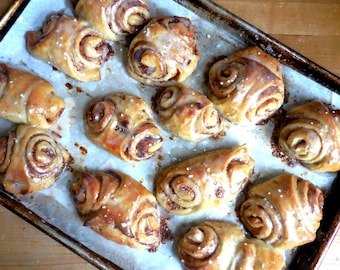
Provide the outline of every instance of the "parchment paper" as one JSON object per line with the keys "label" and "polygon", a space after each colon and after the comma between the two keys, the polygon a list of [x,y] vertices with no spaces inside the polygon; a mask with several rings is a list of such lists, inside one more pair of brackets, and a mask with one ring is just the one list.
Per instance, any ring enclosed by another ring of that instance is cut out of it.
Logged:
{"label": "parchment paper", "polygon": [[[53,70],[51,66],[33,57],[27,52],[25,44],[25,33],[29,30],[38,30],[50,14],[60,12],[72,15],[71,1],[51,1],[35,0],[30,3],[0,44],[0,61],[21,69],[32,72],[49,81],[54,85],[57,94],[65,99],[67,108],[59,122],[49,130],[61,135],[56,140],[69,151],[75,160],[74,171],[115,169],[131,175],[135,179],[142,182],[149,190],[153,191],[153,182],[157,171],[173,163],[210,150],[222,147],[233,147],[246,143],[255,162],[255,172],[251,181],[262,181],[285,172],[293,173],[311,181],[322,189],[328,189],[335,176],[333,173],[313,173],[300,166],[292,168],[287,166],[278,159],[273,157],[270,140],[273,124],[269,122],[263,126],[243,127],[226,124],[225,129],[227,135],[217,140],[207,140],[197,143],[187,142],[173,136],[159,126],[166,140],[161,152],[152,159],[136,163],[129,163],[122,161],[91,143],[84,134],[84,124],[83,117],[86,106],[93,98],[115,91],[123,91],[138,95],[151,105],[150,99],[154,92],[154,88],[142,85],[127,75],[126,68],[127,47],[123,44],[112,43],[116,54],[102,67],[102,81],[82,83],[65,76],[62,72]],[[164,214],[169,218],[168,224],[175,238],[162,245],[156,253],[140,250],[134,250],[107,240],[83,225],[73,205],[69,190],[70,185],[76,180],[73,173],[65,172],[55,184],[46,190],[20,198],[22,203],[40,216],[89,248],[125,269],[165,269],[181,269],[182,265],[178,259],[175,250],[178,237],[192,224],[196,224],[206,219],[227,220],[238,223],[234,209],[236,202],[242,198],[243,194],[228,204],[200,214],[181,217]],[[167,15],[174,15],[188,17],[192,20],[197,34],[201,57],[197,70],[183,83],[205,94],[206,90],[204,72],[208,62],[216,56],[226,55],[245,46],[242,36],[235,36],[227,30],[211,23],[172,1],[149,0],[152,11],[152,17]],[[340,97],[322,86],[286,66],[282,66],[286,88],[290,92],[289,100],[285,107],[290,108],[295,104],[315,98],[340,108]],[[0,118],[0,135],[4,134],[14,125]],[[67,83],[73,85],[72,89],[66,88]],[[287,261],[291,255],[287,253]],[[81,149],[86,149],[86,154]]]}

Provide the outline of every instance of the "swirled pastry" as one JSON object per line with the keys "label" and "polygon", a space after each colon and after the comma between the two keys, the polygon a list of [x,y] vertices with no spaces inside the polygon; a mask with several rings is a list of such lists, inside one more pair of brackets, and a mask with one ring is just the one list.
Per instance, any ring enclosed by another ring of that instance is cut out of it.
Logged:
{"label": "swirled pastry", "polygon": [[160,122],[162,126],[173,134],[180,137],[185,140],[192,141],[200,141],[218,134],[223,128],[223,124],[222,117],[209,99],[204,95],[194,90],[183,85],[178,84],[171,86],[165,87],[158,90],[153,98],[153,104],[154,110],[158,113]]}
{"label": "swirled pastry", "polygon": [[85,129],[87,137],[94,143],[125,161],[139,161],[148,159],[155,155],[158,150],[162,147],[164,140],[162,135],[154,122],[151,109],[145,101],[137,96],[125,93],[113,93],[94,100],[88,105],[85,115]]}
{"label": "swirled pastry", "polygon": [[145,84],[152,85],[159,85],[174,82],[181,82],[191,75],[196,68],[200,57],[193,25],[189,19],[184,17],[171,16],[169,17],[163,17],[153,18],[137,35],[131,42],[128,53],[128,63],[127,70],[131,77]]}
{"label": "swirled pastry", "polygon": [[238,225],[228,222],[206,221],[198,225],[192,227],[181,237],[177,246],[177,252],[181,261],[187,269],[218,270],[222,269],[233,270],[241,269],[248,270],[258,270],[262,269],[279,270],[284,269],[285,265],[283,255],[271,246],[260,240],[256,239],[247,239]]}
{"label": "swirled pastry", "polygon": [[16,195],[22,195],[38,191],[46,188],[50,186],[58,179],[60,175],[73,161],[73,159],[66,149],[65,149],[54,140],[51,135],[42,129],[24,125],[18,125],[8,133],[8,136],[0,137],[0,179],[6,191]]}
{"label": "swirled pastry", "polygon": [[275,177],[270,180],[252,187],[249,191],[247,199],[241,204],[239,213],[241,221],[250,232],[255,237],[263,240],[279,249],[286,250],[311,242],[315,239],[317,230],[320,224],[324,199],[322,191],[307,180],[302,179],[292,174],[286,174]]}
{"label": "swirled pastry", "polygon": [[256,47],[249,47],[236,52],[213,64],[209,71],[209,79],[208,96],[226,119],[235,124],[257,124],[267,119],[272,115],[280,108],[284,101],[284,86],[280,66],[278,60]]}
{"label": "swirled pastry", "polygon": [[291,159],[299,162],[304,166],[313,171],[320,172],[335,172],[340,170],[340,110],[332,110],[322,102],[316,101],[312,101],[296,107],[292,109],[285,115],[285,119],[280,123],[278,137],[278,148],[283,152]]}
{"label": "swirled pastry", "polygon": [[16,69],[4,64],[0,64],[0,117],[18,124],[26,124],[41,128],[48,128],[55,124],[60,118],[65,108],[65,104],[64,100],[56,95],[54,91],[54,87],[47,81],[33,74]]}
{"label": "swirled pastry", "polygon": [[76,3],[75,10],[76,15],[88,22],[107,40],[117,41],[124,40],[127,35],[137,33],[150,18],[150,11],[148,3],[146,0],[73,0]]}
{"label": "swirled pastry", "polygon": [[156,200],[152,193],[147,190],[144,186],[127,175],[114,171],[103,172],[82,173],[81,177],[72,185],[71,189],[77,210],[84,219],[84,225],[89,226],[95,231],[110,240],[122,244],[127,245],[133,248],[146,249],[155,252],[160,244],[161,238],[160,217]]}
{"label": "swirled pastry", "polygon": [[238,194],[243,185],[253,173],[254,167],[254,160],[250,157],[246,146],[244,145],[231,149],[220,149],[211,151],[206,153],[170,166],[160,172],[157,177],[155,187],[156,193],[156,197],[160,205],[167,211],[174,214],[182,215],[186,215],[209,209],[233,200]]}
{"label": "swirled pastry", "polygon": [[100,34],[93,30],[85,21],[65,15],[51,15],[44,24],[40,31],[28,31],[26,35],[26,41],[28,50],[33,56],[50,64],[71,77],[76,80],[87,82],[101,79],[101,67],[106,60],[113,54],[113,50],[109,44],[102,38]]}

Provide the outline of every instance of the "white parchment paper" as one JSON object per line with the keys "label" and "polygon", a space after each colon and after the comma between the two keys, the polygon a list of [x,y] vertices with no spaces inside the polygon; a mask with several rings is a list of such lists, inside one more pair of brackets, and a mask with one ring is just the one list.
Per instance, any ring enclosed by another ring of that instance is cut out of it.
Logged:
{"label": "white parchment paper", "polygon": [[[159,159],[157,155],[152,159],[138,163],[130,163],[124,162],[91,143],[84,134],[84,126],[83,117],[86,106],[93,98],[117,91],[123,91],[138,95],[151,105],[150,99],[154,92],[153,88],[142,85],[128,76],[126,69],[127,47],[118,43],[112,43],[116,54],[102,67],[102,81],[84,83],[76,81],[58,71],[53,70],[51,66],[33,57],[27,52],[25,44],[25,33],[29,30],[38,30],[49,15],[60,12],[73,15],[71,1],[61,0],[52,1],[34,0],[26,8],[0,44],[0,61],[26,71],[32,72],[49,81],[54,85],[57,95],[65,99],[67,108],[59,122],[50,130],[60,134],[58,142],[66,148],[75,159],[74,170],[97,170],[116,169],[128,174],[145,185],[149,190],[153,191],[153,180],[158,170],[174,162],[220,147],[232,147],[246,143],[255,162],[255,172],[252,181],[266,180],[276,175],[286,172],[293,173],[311,181],[322,189],[327,189],[336,175],[331,173],[314,173],[305,169],[301,166],[288,167],[278,159],[273,157],[270,141],[273,126],[271,122],[264,125],[248,128],[230,125],[226,125],[226,136],[218,140],[208,140],[197,143],[186,142],[178,138],[170,139],[171,134],[161,128],[166,141],[160,153],[164,159]],[[124,269],[165,269],[181,269],[182,266],[175,252],[178,236],[191,225],[207,219],[238,221],[234,209],[236,200],[210,211],[183,217],[169,216],[168,224],[174,235],[174,239],[162,245],[156,253],[140,250],[136,250],[108,241],[88,228],[83,227],[72,201],[69,190],[71,183],[75,181],[74,175],[66,171],[59,180],[48,189],[20,199],[23,204],[44,219],[97,253],[107,258]],[[152,11],[152,17],[167,15],[174,15],[188,17],[192,20],[197,34],[201,57],[197,70],[183,83],[204,93],[206,89],[204,78],[204,72],[208,62],[216,56],[225,55],[245,46],[241,36],[234,36],[226,29],[220,28],[172,1],[149,0]],[[289,108],[296,103],[315,98],[340,108],[340,97],[322,86],[286,66],[282,66],[287,91],[290,93],[289,100],[285,107]],[[0,118],[0,135],[4,134],[14,125]],[[65,84],[69,84],[74,87],[70,90]],[[87,153],[82,152],[82,148],[86,149]]]}

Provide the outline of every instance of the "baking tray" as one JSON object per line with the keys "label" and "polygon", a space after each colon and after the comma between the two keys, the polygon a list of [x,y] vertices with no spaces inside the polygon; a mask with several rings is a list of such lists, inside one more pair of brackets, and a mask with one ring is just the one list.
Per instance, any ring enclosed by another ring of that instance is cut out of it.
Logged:
{"label": "baking tray", "polygon": [[[181,12],[172,15],[180,15],[197,16],[203,20],[194,20],[200,26],[194,27],[202,35],[213,43],[213,37],[208,33],[200,30],[201,24],[207,25],[211,23],[215,27],[224,30],[220,33],[227,35],[230,47],[236,49],[250,45],[256,45],[280,60],[284,68],[284,72],[291,76],[288,87],[304,91],[302,84],[306,83],[317,91],[312,94],[318,96],[318,91],[330,91],[334,94],[334,98],[338,100],[340,92],[340,79],[333,74],[249,24],[240,18],[209,1],[203,0],[176,0],[165,3],[150,0],[153,4],[153,15],[171,14],[169,7],[176,6]],[[70,230],[64,228],[44,212],[34,206],[35,204],[27,203],[24,198],[17,198],[0,189],[0,203],[10,210],[100,269],[120,269],[120,262],[111,259],[96,250],[90,244],[75,237]],[[338,172],[327,188],[324,212],[324,216],[317,234],[316,241],[298,248],[290,256],[288,269],[313,269],[317,267],[336,233],[340,219],[339,206],[336,196],[340,194],[339,179],[340,175]],[[32,28],[36,31],[41,25],[43,20],[41,17],[47,16],[46,12],[36,8],[39,4],[39,0],[34,1],[13,1],[11,10],[15,13],[9,12],[11,19],[6,19],[6,26],[0,30],[2,39],[8,31],[6,38],[10,39],[11,31],[23,31],[22,26],[28,15],[34,8],[37,19],[31,19]],[[40,71],[48,67],[29,57],[22,57],[14,65],[38,73],[43,77],[48,75]],[[71,4],[62,0],[63,4],[55,3],[50,5],[49,13],[56,11],[70,12]],[[96,87],[91,83],[87,85],[75,82],[66,77],[73,85],[78,85],[79,89],[86,89]],[[13,58],[0,54],[0,60],[13,64]],[[14,24],[13,28],[9,30],[13,23],[29,2],[29,4],[22,14],[20,23]],[[20,51],[24,45],[23,41],[12,45],[18,47],[16,51]],[[55,203],[54,207],[63,209],[62,205]],[[221,35],[216,40],[227,38]],[[64,76],[59,74],[58,80]],[[52,194],[55,187],[51,186]],[[107,244],[108,248],[115,245]],[[24,38],[24,32],[20,33]],[[33,66],[36,61],[37,65]],[[38,202],[40,198],[36,198]],[[33,201],[35,199],[27,199]]]}
{"label": "baking tray", "polygon": [[24,9],[30,0],[3,0],[0,4],[0,42],[13,24]]}

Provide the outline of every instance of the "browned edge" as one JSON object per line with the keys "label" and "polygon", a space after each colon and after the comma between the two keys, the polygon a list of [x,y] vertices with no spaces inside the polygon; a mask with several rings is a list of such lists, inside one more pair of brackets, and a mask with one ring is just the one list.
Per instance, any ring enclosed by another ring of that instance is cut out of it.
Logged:
{"label": "browned edge", "polygon": [[0,204],[21,218],[41,231],[67,248],[87,261],[95,266],[99,269],[105,270],[110,269],[120,270],[122,269],[109,260],[98,254],[74,239],[56,227],[49,223],[38,215],[27,208],[21,203],[19,199],[15,197],[0,189]]}
{"label": "browned edge", "polygon": [[0,19],[0,41],[2,40],[8,31],[14,23],[30,1],[31,0],[14,0],[12,4],[8,7],[6,11]]}

